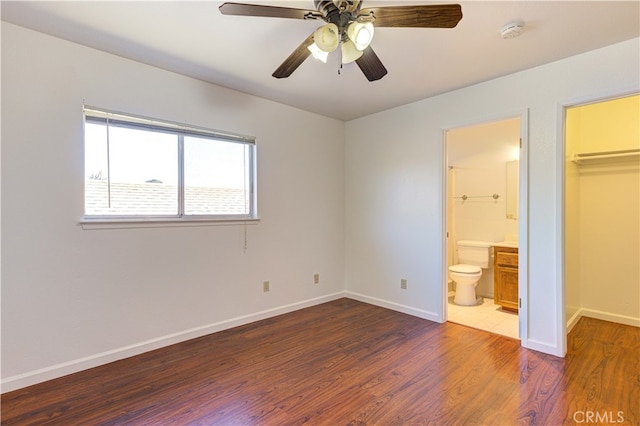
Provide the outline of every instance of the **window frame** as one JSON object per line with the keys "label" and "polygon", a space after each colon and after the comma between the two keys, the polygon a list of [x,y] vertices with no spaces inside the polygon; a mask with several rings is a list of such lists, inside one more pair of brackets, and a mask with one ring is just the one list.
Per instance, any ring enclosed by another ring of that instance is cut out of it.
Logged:
{"label": "window frame", "polygon": [[[97,224],[134,224],[145,223],[149,224],[160,223],[196,223],[209,222],[216,223],[257,221],[258,217],[257,212],[257,179],[256,166],[257,159],[255,137],[200,127],[187,124],[117,112],[84,105],[83,110],[83,214],[80,222],[84,225]],[[84,126],[88,123],[94,123],[110,125],[125,128],[170,134],[177,136],[178,163],[177,172],[177,214],[105,214],[86,214],[86,158],[84,154],[86,147],[86,133]],[[248,214],[185,214],[185,184],[184,141],[185,137],[195,137],[230,143],[242,144],[247,150],[247,164],[244,171],[247,175],[248,183],[248,208]]]}

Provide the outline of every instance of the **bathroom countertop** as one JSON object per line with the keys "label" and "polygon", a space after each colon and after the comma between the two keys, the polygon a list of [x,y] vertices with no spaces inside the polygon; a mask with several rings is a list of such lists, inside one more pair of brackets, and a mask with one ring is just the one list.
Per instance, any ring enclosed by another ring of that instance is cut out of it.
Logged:
{"label": "bathroom countertop", "polygon": [[504,241],[500,242],[492,243],[492,246],[497,246],[514,248],[518,248],[518,242],[516,241]]}

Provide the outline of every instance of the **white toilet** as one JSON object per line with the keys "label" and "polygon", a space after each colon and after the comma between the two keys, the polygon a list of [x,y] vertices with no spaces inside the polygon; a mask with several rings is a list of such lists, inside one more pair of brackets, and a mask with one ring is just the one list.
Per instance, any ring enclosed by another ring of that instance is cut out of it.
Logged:
{"label": "white toilet", "polygon": [[491,244],[490,242],[462,240],[457,242],[457,248],[459,264],[453,265],[449,267],[449,278],[456,282],[454,304],[469,306],[478,304],[475,289],[482,274],[482,268],[486,269],[489,265]]}

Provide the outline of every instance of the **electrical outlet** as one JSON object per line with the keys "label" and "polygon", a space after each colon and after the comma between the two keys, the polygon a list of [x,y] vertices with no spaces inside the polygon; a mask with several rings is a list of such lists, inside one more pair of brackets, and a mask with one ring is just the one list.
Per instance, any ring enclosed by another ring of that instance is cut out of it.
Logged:
{"label": "electrical outlet", "polygon": [[313,277],[314,283],[315,284],[319,284],[320,280],[320,275],[316,273],[316,275],[315,273]]}
{"label": "electrical outlet", "polygon": [[268,281],[264,281],[263,284],[263,292],[269,292],[270,290],[270,282]]}
{"label": "electrical outlet", "polygon": [[405,279],[401,279],[400,281],[400,285],[401,289],[405,289],[406,291],[407,287],[407,280]]}

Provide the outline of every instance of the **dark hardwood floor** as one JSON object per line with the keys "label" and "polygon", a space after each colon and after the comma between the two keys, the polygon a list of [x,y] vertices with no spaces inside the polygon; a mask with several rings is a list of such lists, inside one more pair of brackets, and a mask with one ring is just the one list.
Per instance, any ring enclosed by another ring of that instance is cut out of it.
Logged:
{"label": "dark hardwood floor", "polygon": [[301,425],[367,425],[470,424],[493,425],[537,424],[640,424],[640,328],[583,318],[569,335],[569,352],[564,359],[521,348],[519,341],[451,323],[440,324],[352,300],[339,300],[199,338],[2,395],[2,424],[117,425]]}

